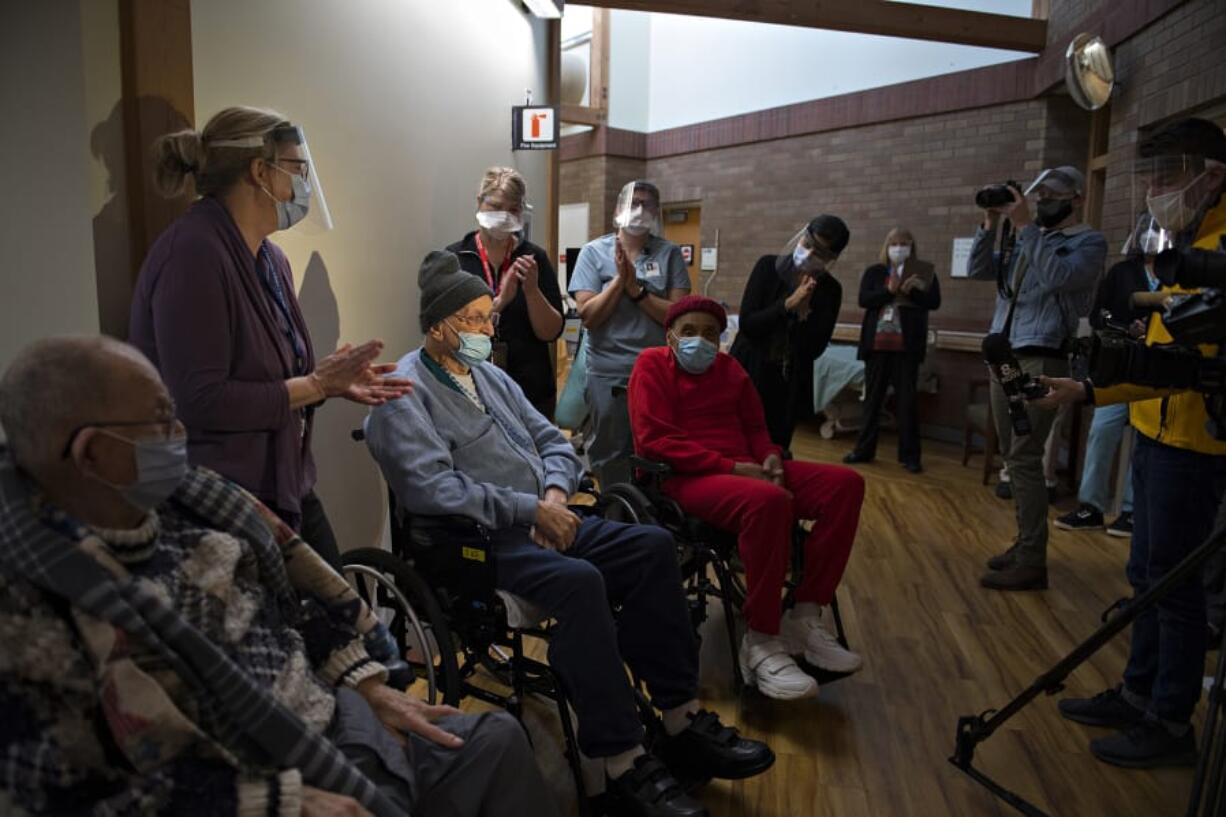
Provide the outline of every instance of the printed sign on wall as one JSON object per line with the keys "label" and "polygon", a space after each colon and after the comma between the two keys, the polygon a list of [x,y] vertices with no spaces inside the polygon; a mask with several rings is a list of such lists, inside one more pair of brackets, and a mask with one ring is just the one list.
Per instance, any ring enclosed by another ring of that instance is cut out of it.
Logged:
{"label": "printed sign on wall", "polygon": [[552,150],[558,148],[558,108],[554,106],[516,106],[512,108],[513,114],[512,126],[513,150]]}

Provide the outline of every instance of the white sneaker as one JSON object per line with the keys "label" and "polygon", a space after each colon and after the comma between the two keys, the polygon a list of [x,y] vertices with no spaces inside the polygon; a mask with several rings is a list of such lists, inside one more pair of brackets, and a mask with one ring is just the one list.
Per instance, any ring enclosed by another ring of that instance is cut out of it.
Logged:
{"label": "white sneaker", "polygon": [[746,683],[757,688],[768,697],[780,700],[792,700],[817,696],[818,685],[815,679],[802,671],[788,652],[783,642],[776,638],[751,645],[746,635],[742,640],[739,653],[739,660],[742,674]]}
{"label": "white sneaker", "polygon": [[816,667],[830,672],[841,673],[852,673],[861,668],[863,661],[859,655],[843,647],[837,640],[823,625],[819,617],[815,616],[796,617],[790,609],[782,617],[780,629],[780,636],[784,641],[790,654],[799,654],[803,652],[806,661]]}

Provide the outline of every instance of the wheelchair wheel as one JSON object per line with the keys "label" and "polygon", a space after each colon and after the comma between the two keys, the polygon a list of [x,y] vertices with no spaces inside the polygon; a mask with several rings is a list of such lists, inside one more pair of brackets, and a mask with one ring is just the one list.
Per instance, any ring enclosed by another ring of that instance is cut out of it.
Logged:
{"label": "wheelchair wheel", "polygon": [[629,524],[644,524],[653,525],[658,524],[657,516],[650,501],[644,492],[635,485],[628,483],[617,483],[601,491],[600,498],[604,518],[611,521]]}
{"label": "wheelchair wheel", "polygon": [[409,664],[418,680],[424,682],[424,699],[431,704],[459,705],[460,685],[456,646],[449,625],[433,592],[407,563],[390,552],[377,548],[363,548],[346,552],[342,556],[344,575],[375,614],[388,627],[401,649],[403,659]]}

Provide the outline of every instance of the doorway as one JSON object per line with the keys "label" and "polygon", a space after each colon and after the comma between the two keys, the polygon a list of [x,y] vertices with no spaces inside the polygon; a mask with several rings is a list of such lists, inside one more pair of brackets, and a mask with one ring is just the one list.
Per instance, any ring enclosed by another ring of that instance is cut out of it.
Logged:
{"label": "doorway", "polygon": [[663,205],[661,216],[663,227],[663,238],[681,247],[686,263],[692,293],[701,293],[699,268],[699,259],[701,255],[701,206],[697,203],[678,203]]}

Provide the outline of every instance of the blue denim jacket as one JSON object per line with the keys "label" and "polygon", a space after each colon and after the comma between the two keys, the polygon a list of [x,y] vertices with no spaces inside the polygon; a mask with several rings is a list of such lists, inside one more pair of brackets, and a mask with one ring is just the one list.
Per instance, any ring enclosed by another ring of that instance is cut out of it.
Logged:
{"label": "blue denim jacket", "polygon": [[[1017,296],[1010,341],[1014,348],[1031,347],[1059,348],[1076,336],[1079,319],[1089,314],[1097,282],[1104,270],[1108,246],[1102,233],[1082,224],[1047,233],[1031,223],[1020,231],[1007,278],[1010,286],[1017,287],[1016,277],[1024,264],[1025,270]],[[994,252],[997,231],[981,228],[976,233],[968,265],[969,278],[996,281],[1000,254]],[[1002,332],[1010,306],[1010,298],[998,292],[990,332]]]}

